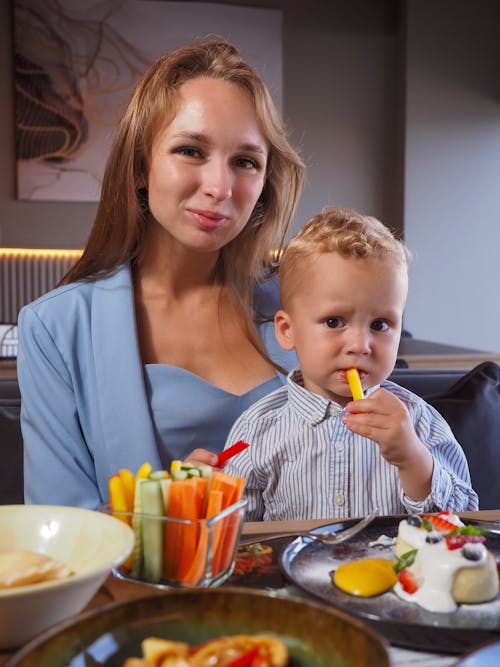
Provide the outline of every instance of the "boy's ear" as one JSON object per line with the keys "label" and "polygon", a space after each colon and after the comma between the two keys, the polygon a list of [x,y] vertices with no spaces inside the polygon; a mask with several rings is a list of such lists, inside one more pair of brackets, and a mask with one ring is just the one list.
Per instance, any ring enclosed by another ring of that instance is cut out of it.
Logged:
{"label": "boy's ear", "polygon": [[274,319],[275,331],[275,335],[278,342],[283,349],[289,351],[294,349],[294,343],[291,324],[288,314],[283,310],[278,310],[275,315]]}

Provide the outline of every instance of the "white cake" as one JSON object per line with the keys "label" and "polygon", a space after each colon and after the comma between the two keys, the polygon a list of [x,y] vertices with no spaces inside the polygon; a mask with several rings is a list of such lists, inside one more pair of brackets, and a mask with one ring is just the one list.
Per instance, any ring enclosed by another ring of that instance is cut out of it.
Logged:
{"label": "white cake", "polygon": [[408,601],[414,602],[431,611],[440,612],[454,611],[459,603],[474,604],[489,601],[497,596],[499,589],[499,581],[497,565],[493,557],[484,544],[485,539],[476,528],[464,525],[455,514],[444,512],[437,515],[412,515],[400,522],[395,550],[401,570],[398,575],[399,580],[394,589],[399,596]]}

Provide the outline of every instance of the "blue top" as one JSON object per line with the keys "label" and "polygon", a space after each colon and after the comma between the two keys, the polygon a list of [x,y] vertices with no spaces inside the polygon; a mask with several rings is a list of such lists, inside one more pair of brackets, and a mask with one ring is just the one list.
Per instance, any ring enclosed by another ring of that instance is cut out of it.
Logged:
{"label": "blue top", "polygon": [[182,368],[161,364],[147,364],[145,368],[146,391],[151,408],[155,433],[163,468],[169,469],[172,459],[184,459],[194,448],[201,448],[216,452],[222,451],[231,426],[241,413],[259,399],[283,385],[283,379],[278,375],[240,395],[231,394],[211,384],[195,374]]}
{"label": "blue top", "polygon": [[[145,380],[146,373],[139,353],[134,306],[134,296],[130,266],[124,265],[108,276],[97,280],[74,283],[55,289],[22,309],[19,316],[18,378],[22,395],[21,422],[24,441],[25,502],[30,503],[58,504],[94,508],[109,497],[107,480],[122,467],[135,471],[147,460],[155,469],[167,464],[157,439],[158,427],[155,423]],[[256,316],[257,329],[272,359],[289,371],[296,363],[296,355],[284,351],[275,340],[273,321],[262,321]],[[265,290],[257,286],[256,299],[260,311],[269,315],[277,309],[276,293],[267,283]],[[205,382],[205,392],[199,393],[195,403],[187,393],[193,409],[184,415],[192,422],[200,405],[212,395],[214,388]],[[180,401],[186,398],[186,389],[181,390],[176,378],[175,390]],[[222,449],[225,438],[217,434],[215,451]],[[172,447],[172,451],[181,452],[181,447]],[[192,427],[186,421],[186,430]]]}
{"label": "blue top", "polygon": [[472,489],[466,457],[449,426],[435,409],[410,391],[390,381],[383,381],[382,386],[399,398],[407,408],[417,435],[433,456],[434,462],[430,495],[423,501],[414,501],[404,493],[400,483],[398,469],[383,458],[377,442],[353,433],[341,422],[344,411],[340,405],[305,389],[301,372],[297,370],[289,374],[287,385],[261,399],[240,416],[231,430],[227,444],[242,439],[252,445],[227,462],[224,471],[247,479],[245,494],[248,500],[246,519],[250,521],[304,519],[325,519],[364,516],[377,507],[382,515],[449,510],[456,512],[478,510],[478,496]]}

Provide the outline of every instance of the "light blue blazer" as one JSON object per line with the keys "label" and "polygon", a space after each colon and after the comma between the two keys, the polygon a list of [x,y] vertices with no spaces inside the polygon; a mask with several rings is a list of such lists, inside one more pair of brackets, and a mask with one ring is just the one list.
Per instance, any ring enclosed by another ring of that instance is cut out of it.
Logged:
{"label": "light blue blazer", "polygon": [[[145,385],[143,365],[139,353],[134,306],[134,298],[130,268],[125,264],[108,277],[89,282],[74,283],[55,289],[21,310],[19,317],[18,377],[22,396],[21,420],[24,443],[25,502],[30,503],[63,504],[95,508],[108,496],[108,478],[120,468],[135,470],[146,460],[155,468],[161,467]],[[288,370],[297,364],[295,355],[284,352],[276,342],[272,321],[258,324],[259,332],[272,359]],[[277,307],[275,287],[267,284],[256,292],[256,303],[271,315]]]}

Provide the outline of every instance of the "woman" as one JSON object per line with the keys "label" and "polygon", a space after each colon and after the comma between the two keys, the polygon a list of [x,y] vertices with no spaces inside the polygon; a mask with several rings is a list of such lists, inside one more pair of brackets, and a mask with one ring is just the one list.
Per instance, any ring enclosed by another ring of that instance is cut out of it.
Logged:
{"label": "woman", "polygon": [[269,273],[272,251],[281,247],[298,199],[303,175],[303,164],[286,139],[284,128],[262,79],[243,61],[235,46],[220,40],[192,44],[169,53],[151,67],[138,84],[121,121],[107,162],[96,220],[83,255],[59,287],[20,311],[18,373],[23,400],[22,424],[25,447],[25,502],[66,504],[94,508],[108,497],[108,478],[123,467],[135,470],[146,460],[155,468],[168,467],[172,459],[189,457],[213,465],[234,420],[251,403],[283,383],[282,370],[291,368],[296,360],[286,358],[275,341],[272,322],[263,321],[262,315],[274,315],[261,279]]}

